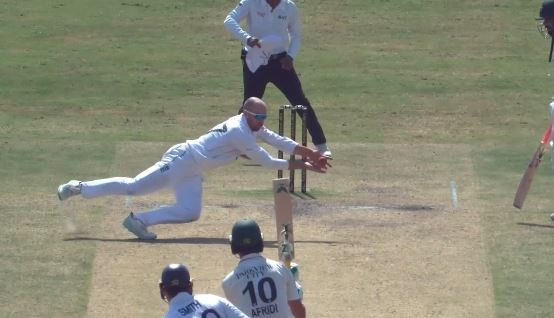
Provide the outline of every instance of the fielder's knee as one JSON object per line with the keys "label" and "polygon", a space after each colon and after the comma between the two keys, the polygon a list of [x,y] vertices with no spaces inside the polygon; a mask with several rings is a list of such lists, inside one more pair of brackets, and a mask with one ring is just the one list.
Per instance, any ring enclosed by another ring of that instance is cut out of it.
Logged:
{"label": "fielder's knee", "polygon": [[200,217],[201,211],[201,209],[194,209],[186,208],[184,209],[180,209],[176,216],[179,222],[181,223],[185,223],[197,221]]}

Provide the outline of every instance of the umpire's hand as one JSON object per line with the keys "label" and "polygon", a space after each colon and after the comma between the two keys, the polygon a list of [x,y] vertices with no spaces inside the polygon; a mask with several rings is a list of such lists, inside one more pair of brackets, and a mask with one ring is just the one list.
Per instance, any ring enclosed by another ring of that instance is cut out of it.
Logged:
{"label": "umpire's hand", "polygon": [[253,36],[251,36],[247,38],[247,45],[251,47],[257,46],[257,47],[261,48],[261,45],[259,43],[259,39]]}

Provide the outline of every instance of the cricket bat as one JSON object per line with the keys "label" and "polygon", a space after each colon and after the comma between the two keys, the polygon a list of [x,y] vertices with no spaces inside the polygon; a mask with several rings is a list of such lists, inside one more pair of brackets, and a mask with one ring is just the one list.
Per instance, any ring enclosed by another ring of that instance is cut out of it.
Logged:
{"label": "cricket bat", "polygon": [[294,237],[292,213],[293,212],[292,199],[289,189],[289,178],[279,178],[273,180],[274,203],[277,235],[278,253],[279,258],[286,266],[290,268],[292,260],[294,259]]}
{"label": "cricket bat", "polygon": [[544,154],[548,144],[552,133],[552,127],[553,126],[549,125],[542,138],[539,145],[534,154],[518,186],[513,202],[513,206],[519,209],[521,209],[528,193],[533,179],[536,172],[538,168]]}

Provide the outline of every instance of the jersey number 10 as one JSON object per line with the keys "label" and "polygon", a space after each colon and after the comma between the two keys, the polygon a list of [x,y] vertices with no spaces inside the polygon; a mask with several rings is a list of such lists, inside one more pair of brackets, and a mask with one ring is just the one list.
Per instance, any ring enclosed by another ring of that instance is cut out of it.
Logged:
{"label": "jersey number 10", "polygon": [[[259,296],[260,300],[266,303],[270,303],[274,301],[277,297],[277,293],[275,284],[272,278],[268,277],[260,279],[257,285],[257,294],[255,289],[254,283],[253,281],[249,281],[245,288],[241,293],[244,294],[248,293],[251,300],[252,306],[258,306],[258,299],[257,295]],[[265,289],[267,285],[268,289]],[[265,292],[269,292],[269,296],[267,293]]]}

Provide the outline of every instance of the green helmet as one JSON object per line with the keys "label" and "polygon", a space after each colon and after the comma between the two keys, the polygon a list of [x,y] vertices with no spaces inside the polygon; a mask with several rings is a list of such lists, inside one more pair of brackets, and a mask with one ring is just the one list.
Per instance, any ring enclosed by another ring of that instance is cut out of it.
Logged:
{"label": "green helmet", "polygon": [[544,0],[543,2],[539,13],[540,19],[545,19],[550,17],[554,17],[554,0]]}
{"label": "green helmet", "polygon": [[231,245],[231,250],[233,254],[239,254],[244,255],[252,253],[259,253],[263,251],[263,240],[262,236],[261,231],[258,225],[254,220],[248,219],[244,219],[236,222],[233,227],[232,232],[230,239]]}

